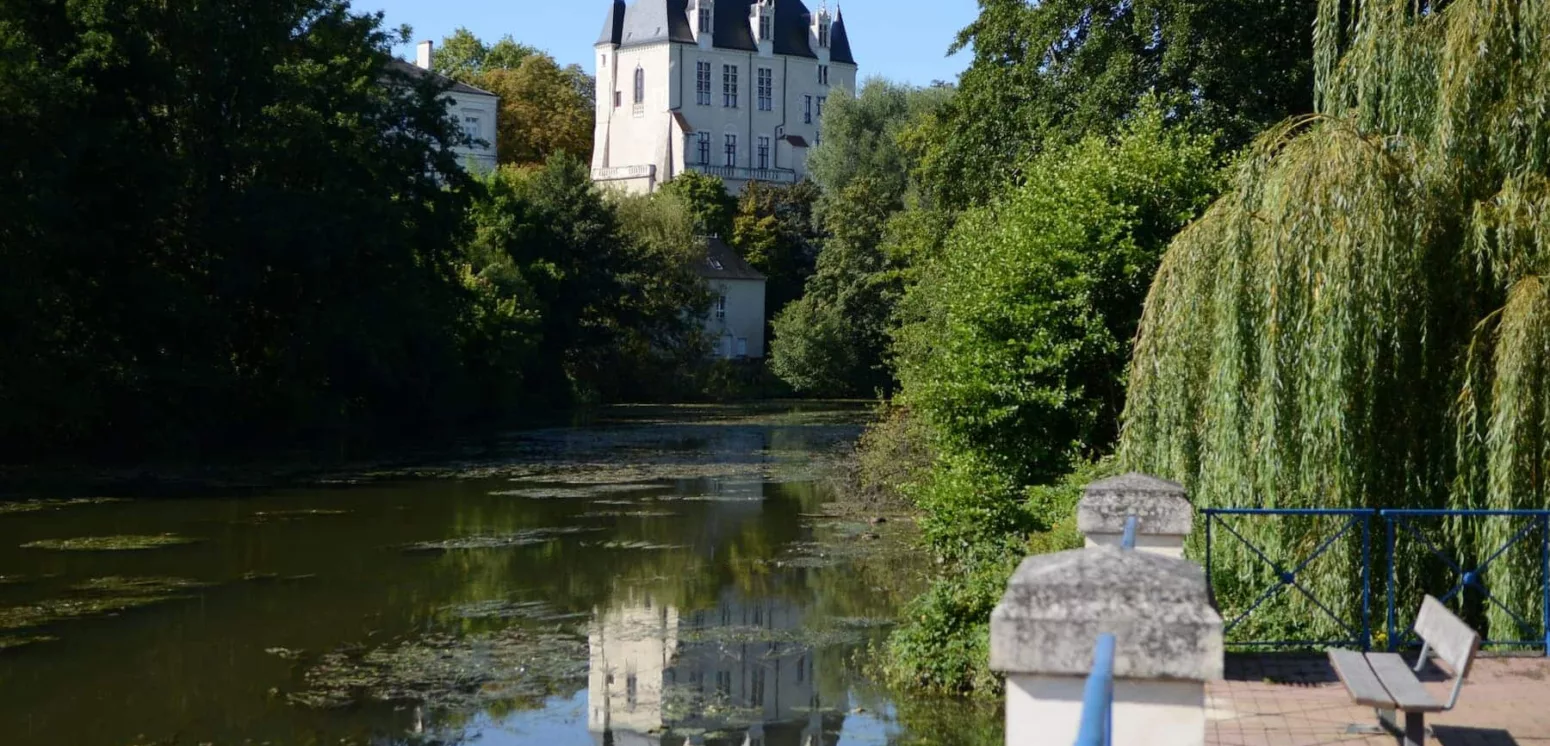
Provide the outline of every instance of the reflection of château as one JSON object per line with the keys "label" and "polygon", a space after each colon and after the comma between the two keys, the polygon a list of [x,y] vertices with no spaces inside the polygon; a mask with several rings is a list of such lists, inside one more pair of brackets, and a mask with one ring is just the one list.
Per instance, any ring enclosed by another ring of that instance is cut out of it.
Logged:
{"label": "reflection of ch\u00e2teau", "polygon": [[588,726],[596,743],[622,746],[696,744],[711,746],[833,746],[847,705],[843,692],[823,701],[816,680],[818,667],[813,650],[805,645],[770,640],[791,640],[802,626],[801,609],[776,600],[745,601],[725,592],[717,608],[681,613],[677,609],[655,605],[648,597],[599,614],[590,634],[590,668],[588,690]]}

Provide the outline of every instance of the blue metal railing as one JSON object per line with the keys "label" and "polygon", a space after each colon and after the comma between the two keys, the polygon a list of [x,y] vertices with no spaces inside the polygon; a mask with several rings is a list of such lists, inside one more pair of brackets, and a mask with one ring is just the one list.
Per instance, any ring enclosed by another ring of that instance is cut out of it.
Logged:
{"label": "blue metal railing", "polygon": [[[1075,746],[1112,746],[1113,670],[1116,640],[1112,633],[1102,633],[1096,640],[1092,667],[1084,688],[1082,714]],[[1137,516],[1127,516],[1121,540],[1121,549],[1128,552],[1134,549],[1138,524]]]}
{"label": "blue metal railing", "polygon": [[[1351,646],[1370,651],[1372,644],[1371,600],[1373,587],[1371,522],[1376,518],[1383,521],[1386,529],[1385,570],[1381,579],[1386,597],[1386,646],[1391,651],[1414,644],[1410,623],[1400,618],[1415,611],[1401,608],[1396,593],[1402,568],[1397,561],[1400,538],[1412,540],[1423,550],[1422,557],[1438,560],[1451,587],[1425,588],[1445,603],[1467,592],[1478,594],[1480,604],[1502,610],[1518,629],[1519,637],[1490,639],[1483,643],[1496,646],[1543,647],[1550,657],[1550,510],[1347,509],[1204,508],[1206,574],[1214,582],[1215,529],[1222,529],[1271,570],[1275,581],[1223,627],[1227,636],[1256,611],[1281,594],[1298,593],[1337,624],[1344,637],[1310,640],[1228,640],[1227,645],[1242,647],[1302,647]],[[1359,531],[1361,604],[1358,618],[1343,618],[1298,581],[1299,574],[1348,534]],[[1492,563],[1536,534],[1539,542],[1540,575],[1538,629],[1521,613],[1491,594],[1484,575]],[[1324,535],[1312,551],[1300,556],[1272,558],[1267,549],[1247,538],[1233,526],[1231,518],[1343,518]],[[1493,519],[1521,522],[1516,531],[1504,542],[1476,555],[1486,559],[1467,568],[1463,560],[1446,552],[1427,536],[1421,524],[1442,519]]]}
{"label": "blue metal railing", "polygon": [[1112,746],[1113,664],[1115,648],[1115,638],[1112,633],[1099,634],[1096,643],[1092,670],[1084,687],[1082,718],[1075,746]]}

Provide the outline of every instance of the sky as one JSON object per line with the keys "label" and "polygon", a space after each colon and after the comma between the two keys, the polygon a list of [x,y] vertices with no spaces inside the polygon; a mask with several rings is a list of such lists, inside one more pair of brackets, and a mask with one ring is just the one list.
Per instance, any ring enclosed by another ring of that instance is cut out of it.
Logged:
{"label": "sky", "polygon": [[[509,34],[518,41],[547,51],[562,64],[576,63],[593,73],[592,47],[601,30],[610,0],[351,0],[356,11],[384,10],[386,27],[395,28],[404,23],[412,27],[415,41],[430,40],[438,42],[461,25],[489,43]],[[845,0],[840,3],[861,79],[877,75],[901,82],[925,86],[935,80],[954,81],[971,60],[965,52],[949,58],[945,54],[957,32],[971,22],[977,14],[977,0]],[[396,50],[400,57],[413,58],[413,49],[407,45]],[[817,10],[819,0],[804,0],[810,9]]]}

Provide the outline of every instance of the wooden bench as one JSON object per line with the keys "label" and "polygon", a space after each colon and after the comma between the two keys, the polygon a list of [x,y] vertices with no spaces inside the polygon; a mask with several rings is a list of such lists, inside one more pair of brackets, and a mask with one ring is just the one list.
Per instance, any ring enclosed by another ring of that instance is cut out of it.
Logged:
{"label": "wooden bench", "polygon": [[[1397,653],[1364,653],[1348,650],[1329,650],[1329,658],[1337,674],[1356,703],[1375,707],[1380,726],[1396,736],[1396,742],[1404,746],[1421,746],[1425,739],[1425,713],[1451,710],[1455,706],[1463,683],[1480,645],[1480,636],[1435,598],[1429,595],[1424,599],[1414,627],[1424,644],[1413,672]],[[1439,702],[1423,687],[1414,672],[1422,671],[1429,652],[1434,652],[1453,674],[1452,691],[1446,704]],[[1403,728],[1396,720],[1395,712],[1405,713]]]}

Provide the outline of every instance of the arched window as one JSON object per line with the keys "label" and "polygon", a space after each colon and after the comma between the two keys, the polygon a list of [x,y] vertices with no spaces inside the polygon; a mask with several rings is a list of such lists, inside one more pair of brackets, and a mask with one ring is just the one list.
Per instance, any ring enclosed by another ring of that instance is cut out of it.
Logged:
{"label": "arched window", "polygon": [[645,87],[644,69],[638,66],[634,72],[634,98],[633,100],[635,104],[640,104],[644,103]]}

